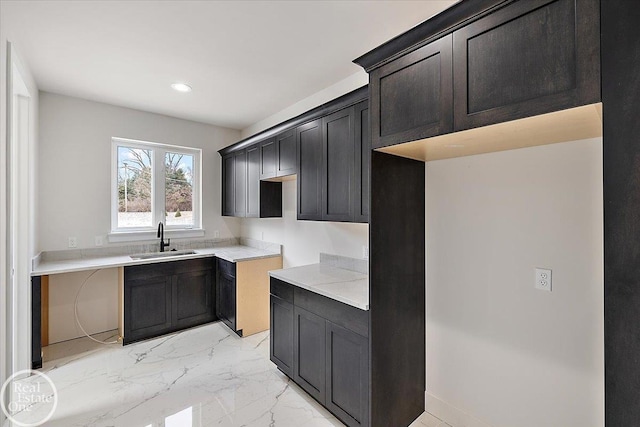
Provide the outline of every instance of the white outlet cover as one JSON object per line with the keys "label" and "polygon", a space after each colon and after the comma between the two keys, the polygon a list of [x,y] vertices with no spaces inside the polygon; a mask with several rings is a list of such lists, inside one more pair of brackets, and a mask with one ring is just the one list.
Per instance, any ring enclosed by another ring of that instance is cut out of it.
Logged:
{"label": "white outlet cover", "polygon": [[552,292],[552,269],[535,268],[535,288],[541,290]]}
{"label": "white outlet cover", "polygon": [[69,237],[68,240],[68,247],[71,248],[77,248],[77,238],[75,237]]}
{"label": "white outlet cover", "polygon": [[367,246],[362,246],[363,258],[364,259],[368,259],[369,257],[369,247]]}
{"label": "white outlet cover", "polygon": [[103,246],[103,237],[101,236],[95,236],[95,246]]}

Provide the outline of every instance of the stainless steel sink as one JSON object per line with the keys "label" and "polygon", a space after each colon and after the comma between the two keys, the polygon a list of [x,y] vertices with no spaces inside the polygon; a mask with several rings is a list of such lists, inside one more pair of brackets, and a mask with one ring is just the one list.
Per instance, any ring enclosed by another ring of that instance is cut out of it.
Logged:
{"label": "stainless steel sink", "polygon": [[164,258],[171,257],[190,255],[196,254],[196,252],[192,250],[181,250],[177,251],[169,251],[161,252],[143,253],[130,255],[130,258],[137,260],[144,259]]}

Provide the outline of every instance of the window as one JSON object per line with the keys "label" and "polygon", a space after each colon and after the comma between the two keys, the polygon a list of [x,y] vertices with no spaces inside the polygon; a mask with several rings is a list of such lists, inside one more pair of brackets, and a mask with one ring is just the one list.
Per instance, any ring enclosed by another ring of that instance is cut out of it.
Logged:
{"label": "window", "polygon": [[189,148],[117,138],[112,138],[112,234],[109,239],[115,234],[121,235],[126,232],[137,234],[154,231],[159,222],[164,222],[166,230],[186,230],[201,229],[200,214],[201,150]]}

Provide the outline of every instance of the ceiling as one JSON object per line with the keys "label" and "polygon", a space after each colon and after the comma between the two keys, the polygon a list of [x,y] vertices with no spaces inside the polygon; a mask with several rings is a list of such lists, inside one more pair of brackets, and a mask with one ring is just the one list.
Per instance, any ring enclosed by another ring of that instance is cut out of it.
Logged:
{"label": "ceiling", "polygon": [[[0,13],[10,39],[17,45],[21,55],[30,68],[40,89],[47,91],[238,129],[243,129],[361,70],[352,60],[452,5],[455,1],[41,1],[12,1],[0,0]],[[185,94],[174,91],[169,84],[178,81],[190,84],[194,91]]]}

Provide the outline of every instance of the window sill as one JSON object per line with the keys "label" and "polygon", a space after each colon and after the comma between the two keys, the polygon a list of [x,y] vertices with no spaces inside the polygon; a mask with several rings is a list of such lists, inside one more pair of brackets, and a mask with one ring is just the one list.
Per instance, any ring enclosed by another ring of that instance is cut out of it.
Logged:
{"label": "window sill", "polygon": [[[148,241],[157,240],[157,231],[129,231],[127,232],[112,232],[107,235],[109,243],[129,242],[140,241]],[[205,229],[181,229],[179,230],[165,229],[164,234],[165,238],[187,238],[204,237],[205,233]]]}

